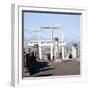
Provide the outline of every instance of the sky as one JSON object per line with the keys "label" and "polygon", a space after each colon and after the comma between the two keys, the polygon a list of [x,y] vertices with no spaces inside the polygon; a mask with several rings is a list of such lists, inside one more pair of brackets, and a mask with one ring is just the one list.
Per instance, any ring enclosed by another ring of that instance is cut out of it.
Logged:
{"label": "sky", "polygon": [[[80,15],[70,14],[62,14],[58,13],[60,14],[45,13],[29,12],[24,12],[24,47],[26,47],[28,45],[29,41],[33,40],[37,40],[41,39],[50,40],[51,38],[51,30],[49,29],[46,30],[46,29],[41,30],[40,28],[40,26],[54,26],[59,24],[60,26],[61,24],[61,28],[63,31],[64,35],[64,39],[67,43],[69,42],[76,41],[80,41]],[[54,32],[54,36],[57,36],[55,37],[61,38],[61,33],[60,31],[62,30],[56,30],[55,28]],[[40,32],[41,31],[41,34]]]}

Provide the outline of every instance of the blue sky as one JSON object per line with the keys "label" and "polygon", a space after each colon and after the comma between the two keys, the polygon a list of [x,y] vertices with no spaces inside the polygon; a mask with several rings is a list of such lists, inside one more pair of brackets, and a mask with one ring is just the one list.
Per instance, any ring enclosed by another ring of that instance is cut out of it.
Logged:
{"label": "blue sky", "polygon": [[[59,14],[43,13],[28,12],[24,12],[24,47],[26,47],[29,41],[32,40],[38,40],[39,38],[40,33],[38,31],[41,29],[37,29],[39,25],[40,26],[45,26],[43,25],[48,26],[53,26],[57,24],[60,24],[63,28],[62,27],[64,34],[64,38],[66,42],[76,41],[80,41],[80,15],[64,14]],[[51,37],[51,31],[49,30],[43,30],[41,34],[41,39],[50,39]],[[54,30],[54,32],[55,36],[61,37],[60,36],[60,31]],[[36,29],[31,29],[34,27]],[[32,32],[33,30],[33,34]]]}

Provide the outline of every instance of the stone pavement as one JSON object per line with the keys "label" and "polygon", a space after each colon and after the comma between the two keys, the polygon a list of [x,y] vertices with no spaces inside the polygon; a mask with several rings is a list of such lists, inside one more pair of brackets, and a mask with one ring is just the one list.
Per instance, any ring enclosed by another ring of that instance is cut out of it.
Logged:
{"label": "stone pavement", "polygon": [[79,75],[80,73],[80,62],[73,60],[75,61],[73,61],[67,60],[69,61],[57,62],[52,62],[48,63],[48,66],[43,68],[39,68],[41,69],[36,73],[32,75],[31,75],[28,73],[24,73],[25,75],[23,76],[30,77],[36,77],[49,76],[59,76],[72,75]]}

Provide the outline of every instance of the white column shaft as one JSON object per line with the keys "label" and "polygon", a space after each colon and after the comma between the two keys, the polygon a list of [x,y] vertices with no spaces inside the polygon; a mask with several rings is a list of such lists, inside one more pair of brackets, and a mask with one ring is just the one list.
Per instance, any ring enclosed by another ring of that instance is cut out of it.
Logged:
{"label": "white column shaft", "polygon": [[51,61],[53,58],[53,46],[51,44]]}
{"label": "white column shaft", "polygon": [[42,59],[42,53],[41,46],[39,46],[39,58]]}
{"label": "white column shaft", "polygon": [[72,47],[72,54],[73,58],[76,58],[77,54],[76,48],[74,47]]}
{"label": "white column shaft", "polygon": [[62,47],[62,58],[64,61],[64,47]]}

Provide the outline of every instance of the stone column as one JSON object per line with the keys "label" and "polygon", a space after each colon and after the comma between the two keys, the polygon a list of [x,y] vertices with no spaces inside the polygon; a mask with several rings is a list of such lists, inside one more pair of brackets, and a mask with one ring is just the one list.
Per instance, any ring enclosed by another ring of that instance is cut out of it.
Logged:
{"label": "stone column", "polygon": [[53,58],[53,45],[51,43],[51,51],[50,49],[51,53],[51,61]]}
{"label": "stone column", "polygon": [[39,58],[42,59],[42,53],[41,46],[39,46]]}
{"label": "stone column", "polygon": [[72,46],[72,55],[73,59],[76,59],[77,55],[77,52],[76,47]]}
{"label": "stone column", "polygon": [[61,47],[62,51],[62,58],[64,61],[64,47],[65,46]]}
{"label": "stone column", "polygon": [[59,47],[58,42],[58,38],[54,38],[54,59],[58,59]]}

